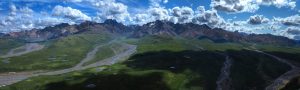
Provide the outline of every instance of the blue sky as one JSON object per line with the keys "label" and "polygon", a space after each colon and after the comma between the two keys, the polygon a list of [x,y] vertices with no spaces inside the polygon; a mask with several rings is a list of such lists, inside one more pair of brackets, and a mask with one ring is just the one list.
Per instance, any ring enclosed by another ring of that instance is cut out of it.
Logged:
{"label": "blue sky", "polygon": [[293,0],[46,0],[0,0],[0,32],[6,33],[25,30],[29,30],[35,28],[42,28],[62,23],[76,24],[85,21],[103,22],[107,19],[114,19],[120,22],[128,25],[133,24],[143,25],[143,24],[157,20],[163,20],[178,23],[185,23],[206,24],[214,28],[222,28],[231,31],[238,31],[248,33],[259,33],[257,34],[265,33],[284,36],[294,39],[300,39],[295,37],[300,37],[300,18],[299,14],[300,8],[300,2]]}
{"label": "blue sky", "polygon": [[[97,11],[97,9],[76,3],[68,2],[60,0],[56,1],[55,0],[47,2],[46,1],[32,0],[26,1],[28,0],[11,0],[13,1],[6,0],[2,0],[1,3],[1,15],[6,14],[8,14],[9,10],[9,5],[14,3],[17,7],[21,7],[25,6],[29,7],[36,12],[46,11],[50,13],[52,12],[52,8],[56,6],[56,5],[67,6],[80,10],[85,13],[91,16],[95,16]],[[244,20],[248,19],[251,15],[259,14],[263,15],[268,18],[279,17],[286,17],[300,13],[297,11],[300,10],[300,3],[296,3],[296,7],[293,9],[291,9],[287,7],[278,8],[275,6],[269,5],[271,6],[260,6],[260,9],[258,10],[254,13],[244,12],[246,13],[234,13],[234,14],[221,11],[218,13],[225,19],[233,19],[234,16],[239,17],[235,19],[238,20]],[[177,6],[181,7],[182,6],[192,7],[190,8],[195,9],[199,6],[205,6],[206,9],[211,9],[210,5],[211,1],[209,0],[169,0],[168,3],[162,3],[161,5],[166,8],[172,8]],[[115,1],[120,2],[125,4],[129,7],[128,11],[135,12],[130,9],[131,8],[145,8],[145,9],[149,7],[150,3],[148,0],[117,0]]]}

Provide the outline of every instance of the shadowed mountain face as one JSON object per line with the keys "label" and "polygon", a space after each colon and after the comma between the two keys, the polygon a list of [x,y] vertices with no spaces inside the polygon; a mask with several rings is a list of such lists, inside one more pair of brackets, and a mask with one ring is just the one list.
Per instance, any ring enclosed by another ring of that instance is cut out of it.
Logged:
{"label": "shadowed mountain face", "polygon": [[218,28],[211,28],[206,25],[201,25],[189,23],[185,24],[175,24],[170,22],[162,21],[157,21],[146,24],[140,26],[132,25],[126,26],[113,20],[106,20],[104,23],[84,22],[78,25],[69,25],[65,23],[50,27],[47,27],[43,29],[35,29],[27,31],[16,32],[12,32],[7,35],[0,34],[0,37],[5,38],[3,37],[10,38],[17,38],[23,40],[27,42],[36,42],[45,41],[50,39],[62,37],[74,34],[82,33],[87,31],[91,31],[95,33],[110,32],[116,34],[120,34],[126,36],[133,37],[137,38],[142,37],[149,35],[154,35],[175,36],[179,36],[191,38],[208,38],[215,41],[219,41],[224,42],[222,41],[239,42],[247,42],[267,44],[290,45],[296,44],[296,41],[280,36],[276,36],[268,34],[242,34],[238,32],[232,32],[228,31]]}

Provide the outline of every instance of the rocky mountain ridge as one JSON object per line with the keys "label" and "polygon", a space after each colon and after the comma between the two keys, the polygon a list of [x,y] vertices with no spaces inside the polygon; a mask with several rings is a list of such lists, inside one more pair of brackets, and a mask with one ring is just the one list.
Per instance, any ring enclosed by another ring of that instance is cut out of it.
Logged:
{"label": "rocky mountain ridge", "polygon": [[89,31],[97,33],[104,32],[102,31],[109,32],[115,34],[125,35],[129,37],[137,38],[142,37],[149,35],[155,35],[174,36],[178,36],[190,38],[207,38],[217,42],[228,42],[226,41],[235,42],[246,42],[255,43],[270,44],[289,45],[293,45],[297,43],[297,41],[281,36],[276,36],[269,34],[245,34],[238,32],[234,32],[228,31],[218,28],[211,28],[206,25],[200,25],[191,23],[181,24],[175,24],[171,22],[163,21],[159,21],[159,20],[145,24],[141,26],[133,25],[129,25],[127,26],[114,20],[106,20],[105,22],[101,23],[87,21],[77,25],[70,25],[66,23],[59,24],[54,26],[47,27],[43,29],[34,29],[26,31],[17,32],[13,32],[6,34],[0,34],[0,38],[14,38],[23,40],[26,42],[39,42],[66,36],[85,32]]}

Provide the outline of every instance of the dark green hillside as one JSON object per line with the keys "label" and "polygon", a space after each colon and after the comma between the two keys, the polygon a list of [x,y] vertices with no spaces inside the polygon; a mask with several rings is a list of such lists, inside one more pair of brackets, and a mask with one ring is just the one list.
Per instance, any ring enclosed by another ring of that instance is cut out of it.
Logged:
{"label": "dark green hillside", "polygon": [[227,52],[233,60],[233,64],[231,70],[231,74],[233,86],[234,89],[239,90],[244,90],[259,89],[259,90],[263,89],[279,76],[284,73],[291,69],[289,66],[280,62],[276,61],[276,59],[269,57],[260,53],[259,53],[252,51],[243,50],[241,51],[229,51]]}

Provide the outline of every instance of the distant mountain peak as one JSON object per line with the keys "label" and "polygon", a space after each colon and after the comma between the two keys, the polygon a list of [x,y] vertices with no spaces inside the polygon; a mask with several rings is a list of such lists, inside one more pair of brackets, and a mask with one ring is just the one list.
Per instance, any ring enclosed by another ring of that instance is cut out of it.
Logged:
{"label": "distant mountain peak", "polygon": [[71,25],[67,23],[62,23],[57,25],[53,26],[55,27],[59,27],[61,28],[66,27]]}
{"label": "distant mountain peak", "polygon": [[108,19],[106,20],[102,23],[107,24],[115,25],[118,24],[123,24],[121,23],[120,23],[113,19]]}

